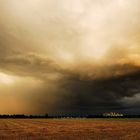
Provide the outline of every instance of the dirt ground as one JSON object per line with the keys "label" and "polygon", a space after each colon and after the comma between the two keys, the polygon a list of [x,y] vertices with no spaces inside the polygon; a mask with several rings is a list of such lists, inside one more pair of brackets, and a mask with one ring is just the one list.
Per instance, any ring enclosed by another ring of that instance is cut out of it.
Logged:
{"label": "dirt ground", "polygon": [[140,140],[140,119],[0,119],[0,140]]}

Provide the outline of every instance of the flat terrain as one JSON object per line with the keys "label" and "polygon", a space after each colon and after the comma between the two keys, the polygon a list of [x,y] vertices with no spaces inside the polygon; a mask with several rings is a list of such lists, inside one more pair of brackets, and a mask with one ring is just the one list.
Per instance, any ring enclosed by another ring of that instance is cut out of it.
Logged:
{"label": "flat terrain", "polygon": [[36,140],[140,140],[140,120],[138,119],[0,119],[0,140],[29,140],[27,139]]}

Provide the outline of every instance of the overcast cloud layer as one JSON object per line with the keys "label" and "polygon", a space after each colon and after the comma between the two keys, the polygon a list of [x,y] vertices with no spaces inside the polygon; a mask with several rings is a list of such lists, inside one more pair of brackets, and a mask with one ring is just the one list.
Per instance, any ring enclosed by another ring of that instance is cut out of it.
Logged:
{"label": "overcast cloud layer", "polygon": [[114,111],[139,114],[140,89],[140,17],[139,0],[84,0],[50,0],[1,0],[0,3],[0,84],[0,113],[10,113],[41,114],[45,113],[54,114],[87,114],[102,113],[108,111]]}

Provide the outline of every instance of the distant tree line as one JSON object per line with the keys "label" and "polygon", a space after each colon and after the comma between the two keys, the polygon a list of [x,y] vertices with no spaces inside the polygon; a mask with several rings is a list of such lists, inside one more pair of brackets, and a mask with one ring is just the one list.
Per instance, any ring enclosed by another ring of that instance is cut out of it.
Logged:
{"label": "distant tree line", "polygon": [[116,116],[111,116],[97,115],[88,115],[87,118],[140,118],[140,115],[130,115]]}
{"label": "distant tree line", "polygon": [[59,118],[57,119],[66,118],[140,118],[140,115],[130,115],[116,116],[104,116],[103,114],[101,115],[61,115],[49,116],[48,114],[42,115],[31,115],[19,114],[15,114],[11,115],[3,114],[5,115],[0,115],[0,118],[11,118],[15,119],[14,118],[24,119],[28,118],[26,119],[31,118],[29,119],[39,118],[43,119],[44,117],[44,119],[49,118],[47,119],[52,118]]}
{"label": "distant tree line", "polygon": [[13,115],[3,114],[5,115],[0,115],[0,118],[48,118],[48,114],[42,115],[32,115],[18,114],[11,114]]}

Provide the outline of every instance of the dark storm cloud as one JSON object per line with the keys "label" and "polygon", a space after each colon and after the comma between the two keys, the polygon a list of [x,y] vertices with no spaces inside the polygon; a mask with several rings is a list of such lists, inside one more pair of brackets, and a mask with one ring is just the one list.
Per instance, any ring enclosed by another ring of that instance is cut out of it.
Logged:
{"label": "dark storm cloud", "polygon": [[42,57],[36,54],[30,53],[16,52],[8,53],[6,51],[3,57],[1,54],[0,65],[2,71],[23,77],[32,77],[36,79],[40,79],[42,82],[41,86],[37,89],[32,91],[28,96],[24,97],[24,100],[31,103],[29,104],[37,109],[34,113],[43,113],[47,112],[52,113],[59,113],[68,114],[75,113],[73,114],[92,113],[98,113],[108,111],[119,111],[126,110],[126,108],[128,112],[128,107],[134,110],[139,107],[139,103],[136,106],[135,96],[140,93],[140,87],[139,89],[140,81],[140,74],[139,67],[129,64],[117,64],[106,66],[87,65],[85,70],[84,64],[81,68],[82,69],[75,70],[75,68],[70,70],[70,69],[63,68],[55,62],[50,58]]}
{"label": "dark storm cloud", "polygon": [[[91,81],[93,80],[87,81],[79,80],[79,77],[75,77],[74,79],[65,80],[64,84],[62,81],[61,87],[65,92],[59,94],[60,98],[61,98],[59,102],[57,107],[61,110],[61,109],[68,113],[69,111],[72,112],[84,113],[86,112],[91,113],[95,113],[107,111],[121,111],[126,109],[128,105],[124,106],[124,104],[123,99],[127,97],[131,99],[132,98],[136,96],[140,91],[139,85],[140,83],[140,72],[138,72],[133,74],[129,74],[124,76],[113,78],[102,80],[97,80]],[[131,100],[131,104],[136,101]],[[135,106],[139,107],[139,103]]]}
{"label": "dark storm cloud", "polygon": [[[61,113],[65,114],[69,114],[73,113],[74,114],[95,113],[101,113],[107,111],[125,111],[127,108],[127,112],[131,111],[132,107],[134,112],[136,108],[140,107],[138,103],[134,108],[131,104],[135,104],[135,100],[127,100],[129,104],[126,104],[126,102],[125,98],[129,98],[132,99],[139,94],[140,90],[139,86],[140,82],[140,73],[138,70],[137,72],[121,76],[103,79],[93,79],[95,80],[87,79],[82,79],[77,75],[72,74],[68,74],[56,82],[49,83],[48,88],[45,86],[46,82],[44,82],[44,86],[38,91],[36,91],[41,93],[37,96],[38,97],[32,98],[33,102],[37,101],[41,104],[38,104],[37,109],[38,107],[38,112],[43,112],[56,113],[61,114]],[[51,110],[47,110],[48,105]]]}

